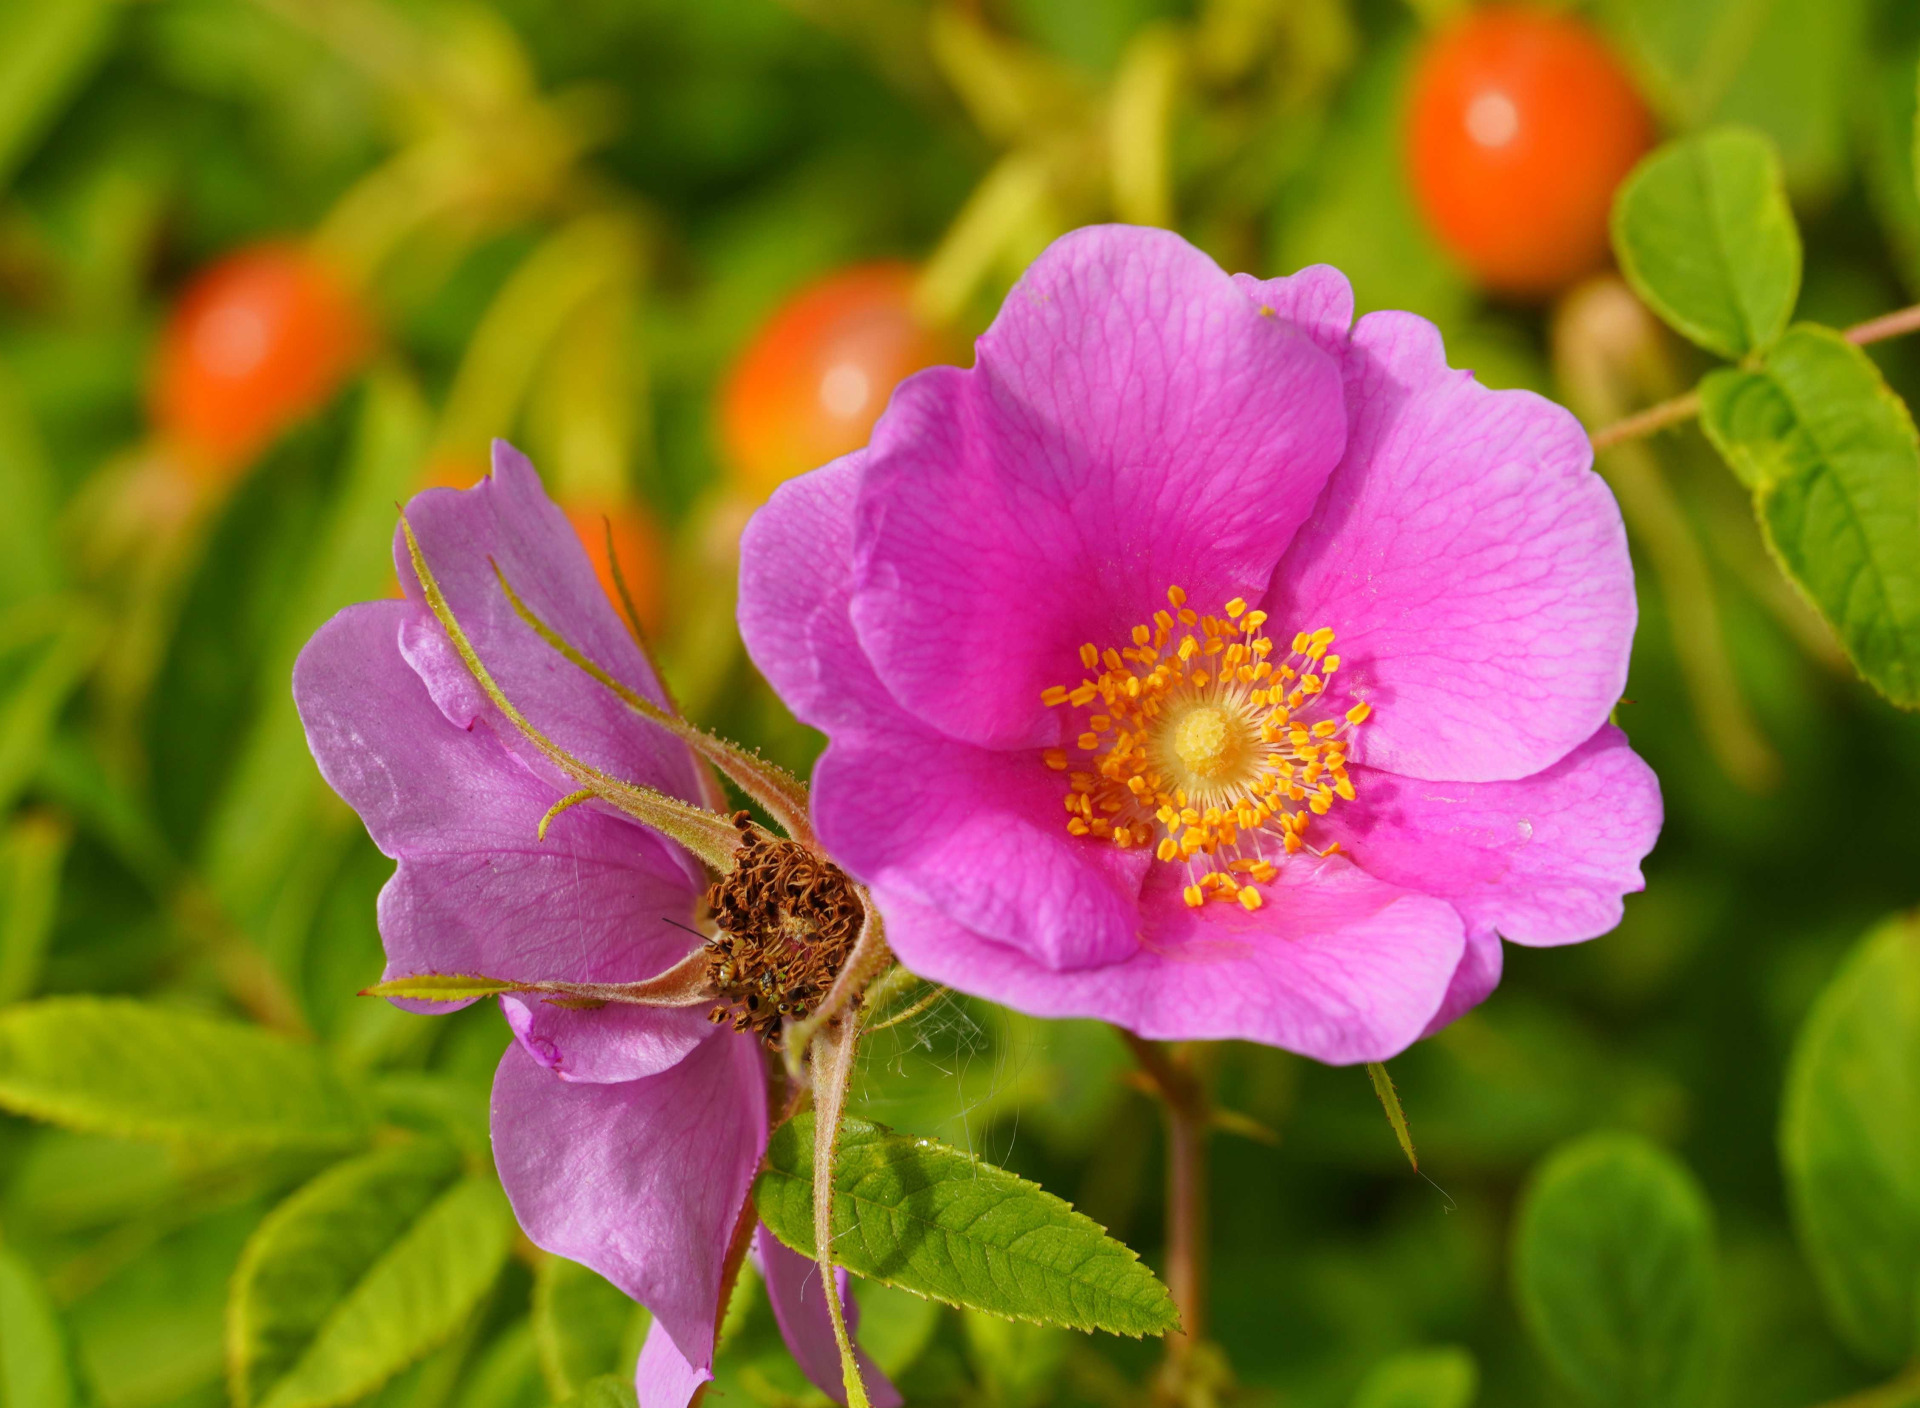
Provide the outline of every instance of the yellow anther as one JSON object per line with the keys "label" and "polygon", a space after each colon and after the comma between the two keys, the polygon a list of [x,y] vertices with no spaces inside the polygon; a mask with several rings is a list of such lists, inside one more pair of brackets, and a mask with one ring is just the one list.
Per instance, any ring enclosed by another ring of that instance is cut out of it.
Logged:
{"label": "yellow anther", "polygon": [[1042,692],[1041,699],[1043,704],[1047,707],[1057,707],[1067,702],[1068,694],[1066,687],[1057,685],[1048,688]]}
{"label": "yellow anther", "polygon": [[1068,701],[1076,707],[1088,704],[1100,693],[1098,689],[1094,684],[1084,682],[1068,694]]}
{"label": "yellow anther", "polygon": [[1089,642],[1082,645],[1079,650],[1079,657],[1083,665],[1090,670],[1095,666],[1099,658],[1099,650],[1094,644]]}
{"label": "yellow anther", "polygon": [[1188,598],[1186,592],[1180,586],[1169,586],[1166,595],[1173,607],[1178,608],[1182,607]]}
{"label": "yellow anther", "polygon": [[1198,621],[1197,614],[1190,608],[1182,608],[1177,613],[1177,618],[1181,624],[1191,627],[1196,625]]}
{"label": "yellow anther", "polygon": [[1069,833],[1078,836],[1084,836],[1090,834],[1091,828],[1088,823],[1077,815],[1068,820],[1067,827]]}
{"label": "yellow anther", "polygon": [[1336,654],[1327,654],[1321,662],[1321,673],[1323,677],[1331,675],[1336,672],[1341,663],[1341,657]]}
{"label": "yellow anther", "polygon": [[1237,895],[1238,901],[1245,910],[1251,912],[1260,908],[1263,902],[1262,894],[1252,885],[1245,885],[1240,888]]}
{"label": "yellow anther", "polygon": [[1364,701],[1353,706],[1346,712],[1345,717],[1350,724],[1358,725],[1364,722],[1369,716],[1371,712],[1371,706]]}
{"label": "yellow anther", "polygon": [[1125,663],[1117,650],[1109,647],[1101,657],[1108,670],[1118,673],[1124,671]]}
{"label": "yellow anther", "polygon": [[1351,801],[1355,799],[1355,790],[1349,778],[1343,775],[1337,779],[1333,789],[1337,796],[1344,800]]}
{"label": "yellow anther", "polygon": [[1332,720],[1322,720],[1315,723],[1312,727],[1312,731],[1315,737],[1322,738],[1330,738],[1338,728],[1338,724]]}
{"label": "yellow anther", "polygon": [[1237,597],[1226,603],[1225,610],[1228,617],[1237,620],[1246,610],[1247,604],[1244,598]]}
{"label": "yellow anther", "polygon": [[1164,862],[1170,862],[1177,858],[1179,851],[1177,843],[1170,837],[1164,837],[1159,841],[1155,852],[1158,859]]}
{"label": "yellow anther", "polygon": [[1108,731],[1112,726],[1112,721],[1110,717],[1105,715],[1092,715],[1088,721],[1089,729],[1096,733],[1102,733]]}
{"label": "yellow anther", "polygon": [[1196,884],[1187,886],[1183,891],[1183,899],[1188,906],[1198,908],[1205,903],[1205,893],[1201,886]]}
{"label": "yellow anther", "polygon": [[1244,629],[1248,631],[1253,631],[1264,625],[1269,618],[1267,613],[1261,610],[1255,610],[1248,615],[1242,624]]}
{"label": "yellow anther", "polygon": [[1067,757],[1065,751],[1060,749],[1046,749],[1043,754],[1043,758],[1047,767],[1056,771],[1064,771],[1067,766]]}
{"label": "yellow anther", "polygon": [[1310,641],[1310,636],[1305,632],[1300,632],[1292,639],[1291,648],[1293,653],[1300,654],[1305,652]]}
{"label": "yellow anther", "polygon": [[1083,751],[1091,752],[1097,749],[1099,742],[1097,734],[1090,731],[1081,733],[1077,740],[1077,746]]}
{"label": "yellow anther", "polygon": [[1132,627],[1131,638],[1136,646],[1144,646],[1148,644],[1151,638],[1151,632],[1149,627],[1143,624]]}

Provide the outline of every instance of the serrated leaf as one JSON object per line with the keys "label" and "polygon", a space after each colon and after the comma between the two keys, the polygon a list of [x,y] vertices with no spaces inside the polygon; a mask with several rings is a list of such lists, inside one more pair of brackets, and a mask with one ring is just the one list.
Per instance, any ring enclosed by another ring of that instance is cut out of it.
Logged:
{"label": "serrated leaf", "polygon": [[1449,1347],[1403,1352],[1376,1366],[1365,1378],[1350,1408],[1470,1408],[1478,1390],[1479,1373],[1475,1359],[1466,1349]]}
{"label": "serrated leaf", "polygon": [[452,1337],[494,1281],[509,1249],[513,1222],[491,1174],[463,1173],[460,1157],[448,1147],[422,1142],[379,1151],[331,1169],[293,1195],[260,1224],[236,1270],[228,1312],[229,1383],[239,1408],[325,1408],[360,1398]]}
{"label": "serrated leaf", "polygon": [[320,1050],[256,1027],[125,999],[63,997],[22,1004],[0,1013],[0,1106],[76,1130],[134,1138],[215,1143],[236,1147],[350,1148],[364,1141],[369,1133],[367,1110]]}
{"label": "serrated leaf", "polygon": [[532,1302],[532,1330],[542,1372],[552,1397],[560,1399],[577,1392],[591,1379],[608,1374],[631,1376],[650,1318],[644,1308],[589,1268],[551,1254],[542,1258],[535,1272]]}
{"label": "serrated leaf", "polygon": [[1889,921],[1865,937],[1821,995],[1801,1031],[1790,1059],[1780,1134],[1782,1156],[1796,1224],[1833,1323],[1847,1343],[1867,1360],[1891,1367],[1912,1358],[1920,1309],[1920,972],[1920,921],[1910,916]]}
{"label": "serrated leaf", "polygon": [[467,1002],[479,998],[519,990],[524,984],[477,975],[444,974],[420,974],[379,982],[364,990],[362,996],[448,1002]]}
{"label": "serrated leaf", "polygon": [[1709,1210],[1690,1174],[1663,1150],[1636,1135],[1600,1134],[1573,1141],[1548,1158],[1524,1197],[1516,1228],[1514,1287],[1524,1320],[1547,1361],[1582,1400],[1599,1408],[1689,1408],[1703,1400],[1715,1336],[1715,1270]]}
{"label": "serrated leaf", "polygon": [[[862,1120],[846,1119],[842,1125],[831,1218],[835,1262],[860,1275],[950,1304],[1043,1324],[1129,1335],[1163,1334],[1177,1326],[1177,1313],[1165,1288],[1135,1254],[1070,1205],[1028,1181],[930,1139],[910,1137]],[[774,1131],[755,1191],[756,1206],[769,1228],[788,1246],[813,1258],[812,1183],[813,1117],[805,1113]]]}
{"label": "serrated leaf", "polygon": [[0,1408],[68,1408],[77,1401],[66,1337],[47,1294],[32,1270],[16,1254],[0,1247]]}
{"label": "serrated leaf", "polygon": [[1623,271],[1641,298],[1679,332],[1711,351],[1733,360],[1769,346],[1784,331],[1797,299],[1801,269],[1801,244],[1773,148],[1765,138],[1741,128],[1720,128],[1664,146],[1643,161],[1621,186],[1612,211],[1613,243]]}
{"label": "serrated leaf", "polygon": [[1721,370],[1702,382],[1702,427],[1751,491],[1762,531],[1781,566],[1832,625],[1860,674],[1897,705],[1920,708],[1920,446],[1911,416],[1863,351],[1829,329],[1800,324],[1788,332],[1757,371]]}

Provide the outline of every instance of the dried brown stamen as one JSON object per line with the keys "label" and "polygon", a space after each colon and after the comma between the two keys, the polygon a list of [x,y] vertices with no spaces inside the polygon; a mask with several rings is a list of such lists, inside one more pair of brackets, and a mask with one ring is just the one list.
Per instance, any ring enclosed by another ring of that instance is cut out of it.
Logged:
{"label": "dried brown stamen", "polygon": [[862,921],[862,907],[850,879],[839,868],[806,847],[762,831],[743,810],[732,819],[743,840],[730,872],[710,887],[706,899],[718,931],[708,943],[708,980],[722,999],[709,1015],[715,1023],[731,1020],[736,1031],[753,1030],[777,1046],[781,1021],[805,1018],[826,995],[857,939]]}

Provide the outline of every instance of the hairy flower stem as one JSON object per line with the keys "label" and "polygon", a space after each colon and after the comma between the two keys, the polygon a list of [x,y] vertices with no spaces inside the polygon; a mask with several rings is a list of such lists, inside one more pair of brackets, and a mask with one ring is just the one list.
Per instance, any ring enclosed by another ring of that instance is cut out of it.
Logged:
{"label": "hairy flower stem", "polygon": [[859,1035],[858,1013],[850,1010],[819,1029],[810,1044],[815,1113],[813,1206],[816,1259],[840,1357],[846,1408],[868,1408],[869,1404],[844,1313],[832,1255],[832,1182],[840,1125]]}
{"label": "hairy flower stem", "polygon": [[[1591,440],[1595,451],[1604,450],[1626,441],[1650,435],[1693,418],[1701,411],[1701,398],[1696,390],[1665,401],[1605,426],[1592,433]],[[1853,325],[1842,334],[1849,342],[1861,346],[1920,331],[1920,304]]]}
{"label": "hairy flower stem", "polygon": [[1190,1384],[1197,1350],[1207,1339],[1208,1215],[1208,1138],[1213,1119],[1206,1087],[1187,1056],[1174,1049],[1117,1028],[1154,1088],[1165,1113],[1168,1128],[1167,1243],[1166,1280],[1181,1321],[1181,1330],[1168,1336],[1168,1395],[1181,1404],[1196,1400],[1198,1384]]}

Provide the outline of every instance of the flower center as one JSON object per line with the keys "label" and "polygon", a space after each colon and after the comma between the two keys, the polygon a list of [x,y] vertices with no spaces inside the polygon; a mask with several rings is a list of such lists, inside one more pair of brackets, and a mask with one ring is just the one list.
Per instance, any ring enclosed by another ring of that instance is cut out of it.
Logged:
{"label": "flower center", "polygon": [[1191,709],[1171,728],[1172,749],[1180,765],[1196,779],[1209,780],[1220,777],[1232,770],[1244,751],[1245,733],[1225,710],[1215,704],[1201,704]]}
{"label": "flower center", "polygon": [[1187,606],[1185,591],[1169,588],[1170,607],[1132,630],[1129,648],[1081,646],[1080,659],[1090,673],[1077,684],[1044,690],[1043,703],[1069,711],[1076,747],[1046,750],[1048,767],[1068,773],[1067,830],[1125,848],[1152,847],[1158,860],[1186,867],[1185,900],[1196,908],[1210,899],[1234,899],[1250,911],[1261,906],[1261,886],[1277,875],[1272,852],[1332,854],[1339,843],[1318,851],[1304,840],[1311,818],[1356,795],[1345,765],[1352,731],[1371,714],[1365,701],[1342,710],[1328,683],[1340,666],[1330,629],[1299,633],[1283,657],[1264,632],[1267,616],[1239,599],[1226,603],[1224,617],[1202,616]]}
{"label": "flower center", "polygon": [[802,845],[761,831],[743,810],[733,820],[743,839],[732,870],[710,886],[705,899],[718,931],[707,943],[707,979],[722,1000],[708,1015],[715,1024],[730,1020],[736,1032],[751,1029],[777,1048],[782,1020],[804,1018],[825,996],[857,939],[864,910],[846,874]]}

